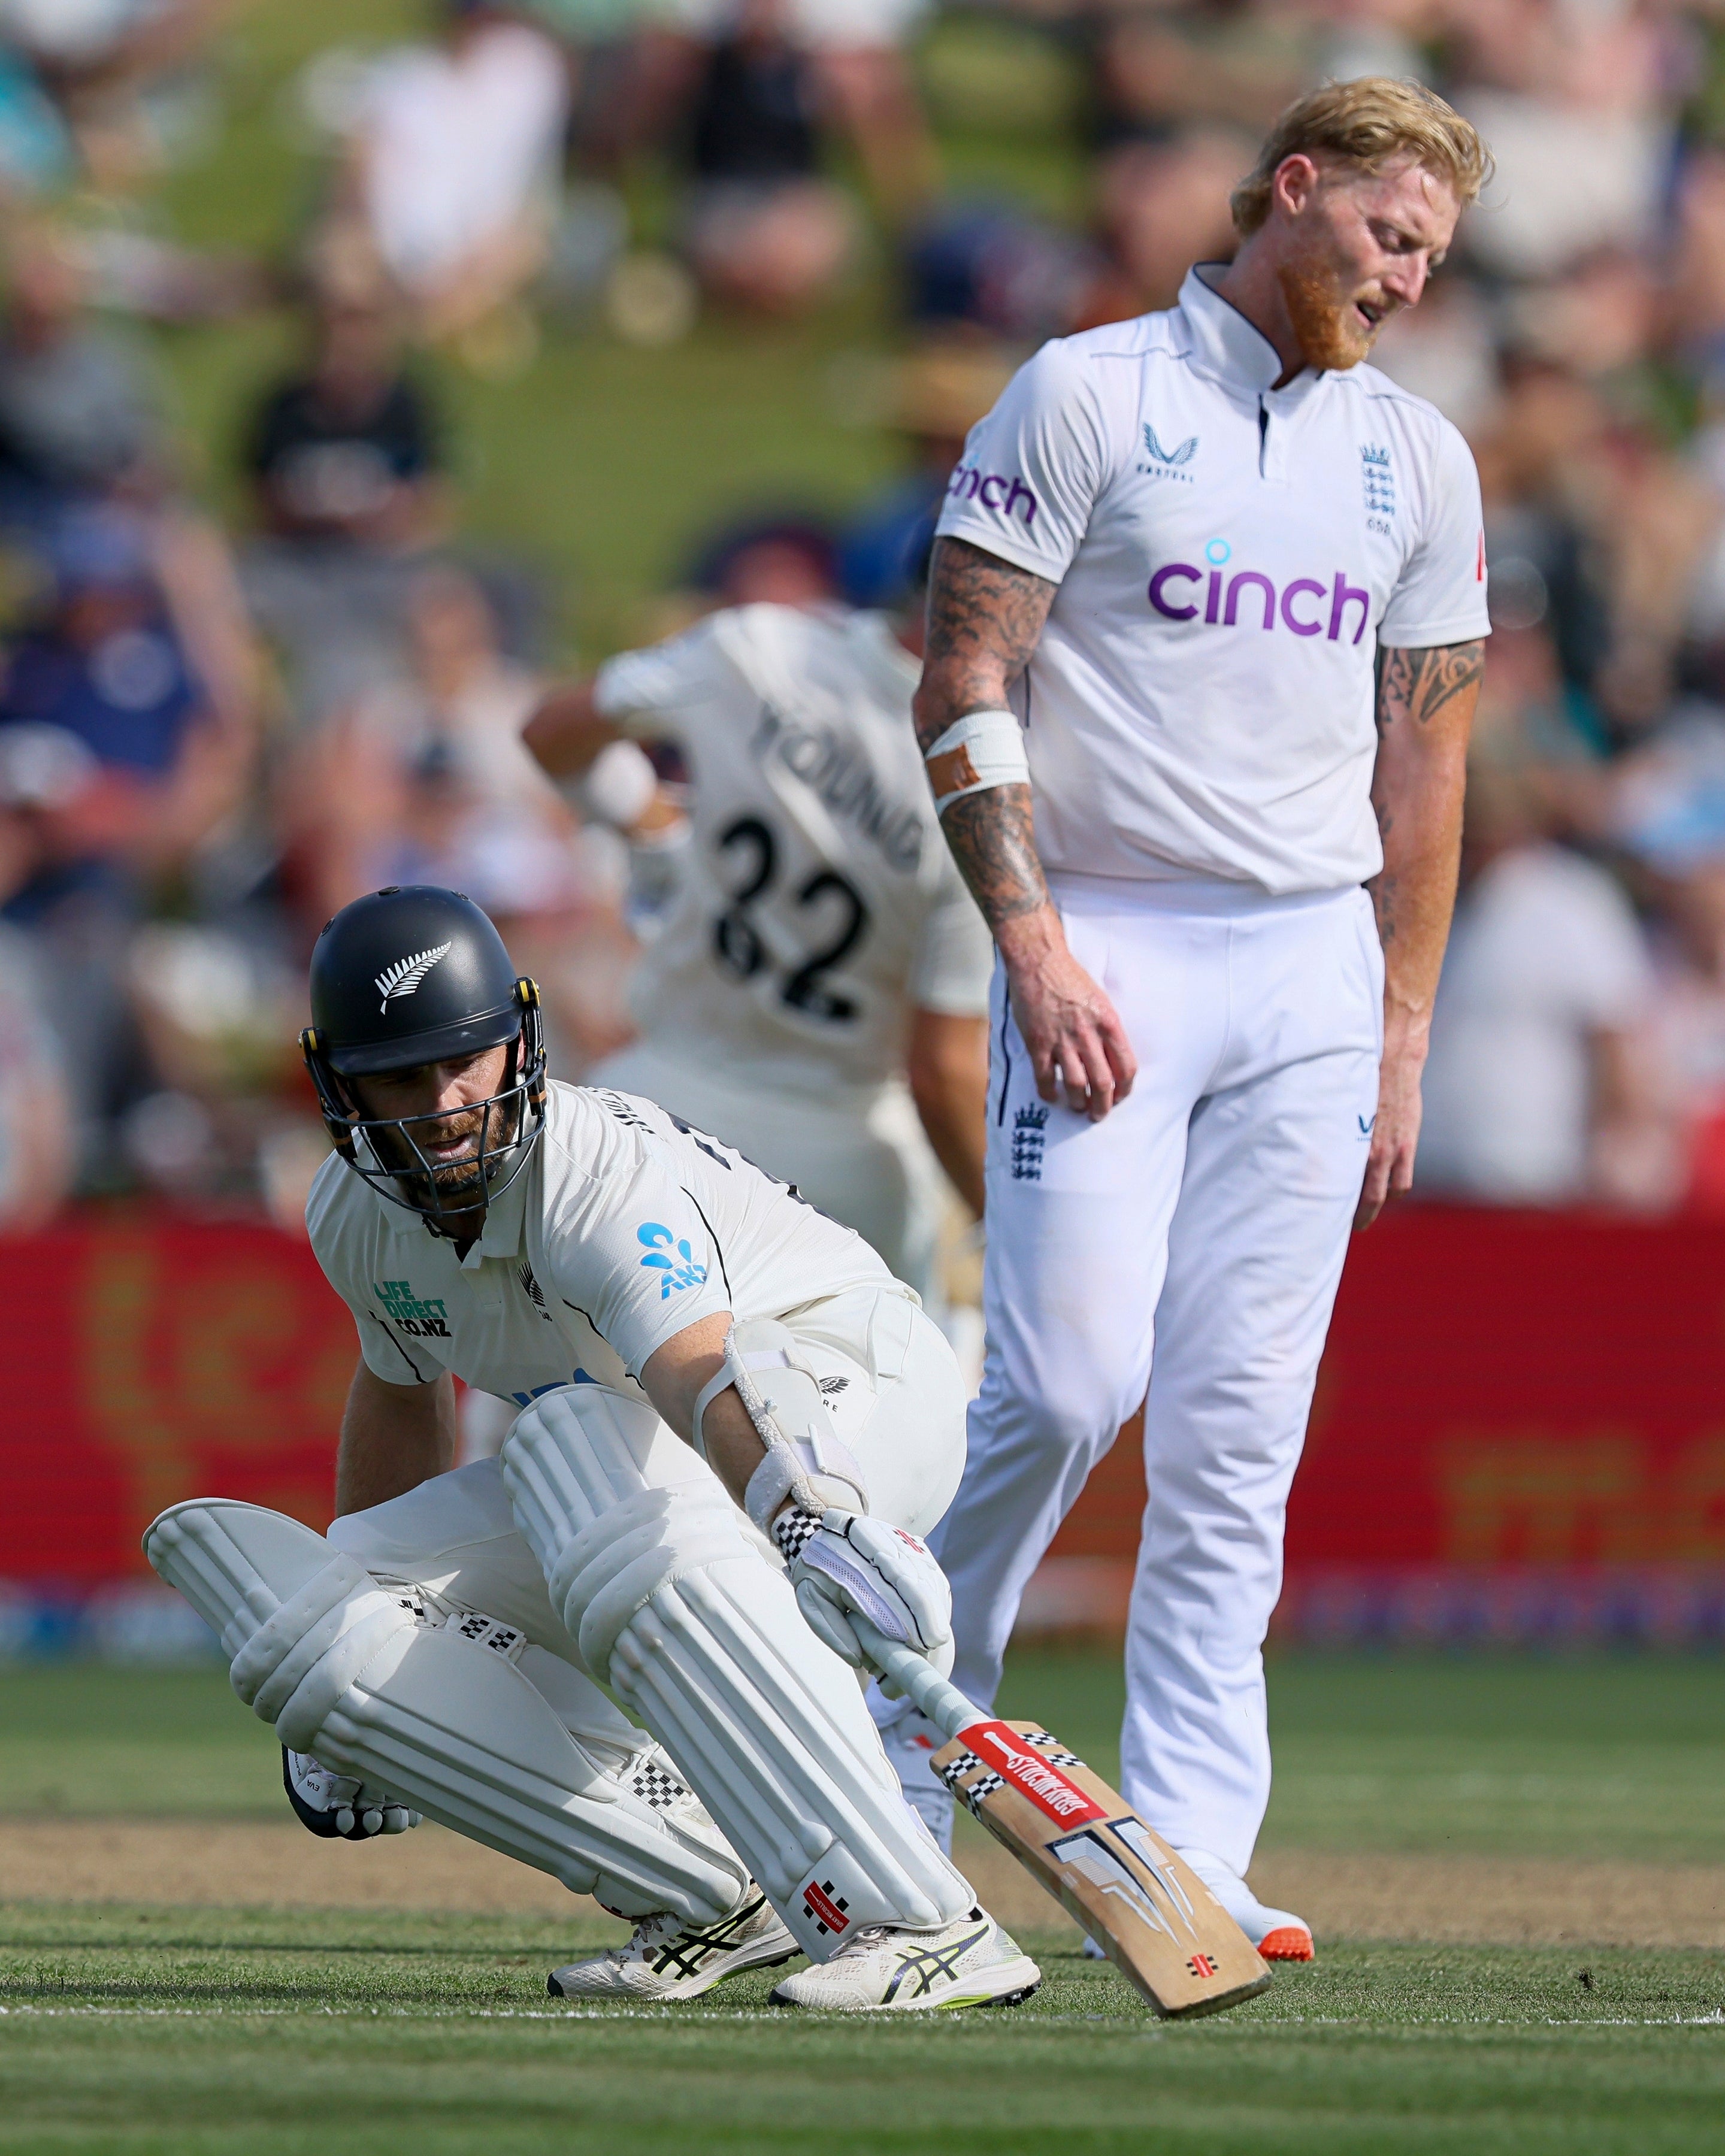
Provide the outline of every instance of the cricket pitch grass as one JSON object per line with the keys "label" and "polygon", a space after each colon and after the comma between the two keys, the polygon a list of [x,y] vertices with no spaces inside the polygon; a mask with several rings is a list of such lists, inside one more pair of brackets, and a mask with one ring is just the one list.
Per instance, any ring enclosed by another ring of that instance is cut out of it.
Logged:
{"label": "cricket pitch grass", "polygon": [[[545,1996],[547,1969],[624,1928],[537,1876],[432,1828],[367,1849],[315,1843],[285,1817],[270,1736],[234,1702],[219,1670],[151,1673],[64,1666],[0,1673],[0,2149],[235,2156],[403,2156],[773,2149],[842,2152],[1716,2152],[1725,2142],[1725,1671],[1711,1660],[1291,1656],[1272,1666],[1279,1784],[1255,1879],[1314,1920],[1320,1956],[1231,2015],[1189,2025],[1158,2025],[1113,1970],[1082,1960],[1072,1927],[978,1835],[959,1850],[983,1895],[1043,1961],[1044,1989],[1020,2010],[886,2021],[796,2016],[767,2005],[771,1974],[742,1980],[685,2009],[569,2008]],[[1118,1672],[1106,1656],[1019,1656],[1002,1707],[1044,1715],[1106,1774],[1115,1772]]]}

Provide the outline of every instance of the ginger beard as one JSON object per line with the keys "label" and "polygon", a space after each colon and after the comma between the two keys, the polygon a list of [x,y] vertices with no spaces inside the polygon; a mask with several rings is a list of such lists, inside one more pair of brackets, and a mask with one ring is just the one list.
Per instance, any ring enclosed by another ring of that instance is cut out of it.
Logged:
{"label": "ginger beard", "polygon": [[[1372,348],[1382,322],[1399,305],[1380,285],[1359,284],[1357,274],[1334,248],[1316,244],[1278,266],[1276,273],[1286,311],[1306,363],[1315,370],[1347,371],[1363,361]],[[1370,308],[1377,320],[1364,321],[1357,309],[1359,302]]]}

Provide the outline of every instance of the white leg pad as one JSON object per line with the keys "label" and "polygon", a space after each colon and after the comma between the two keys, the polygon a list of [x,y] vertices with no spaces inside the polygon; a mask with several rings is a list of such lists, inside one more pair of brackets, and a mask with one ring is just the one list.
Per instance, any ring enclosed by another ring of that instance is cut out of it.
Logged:
{"label": "white leg pad", "polygon": [[886,1922],[934,1928],[963,1916],[975,1897],[906,1805],[852,1673],[806,1626],[785,1577],[763,1561],[717,1477],[672,1437],[651,1409],[601,1387],[581,1386],[545,1395],[519,1418],[501,1456],[517,1522],[545,1568],[552,1600],[591,1670],[603,1673],[666,1749],[811,1958],[825,1960],[859,1923]]}
{"label": "white leg pad", "polygon": [[[255,1507],[214,1499],[178,1505],[159,1517],[145,1537],[148,1560],[220,1635],[235,1691],[291,1749],[314,1753],[321,1763],[381,1786],[452,1829],[543,1871],[631,1918],[670,1910],[698,1925],[718,1921],[736,1908],[748,1887],[747,1872],[693,1799],[649,1802],[583,1747],[558,1712],[556,1658],[529,1647],[521,1658],[547,1681],[543,1691],[508,1658],[452,1628],[429,1629],[351,1558],[297,1522]],[[629,1747],[609,1728],[596,1748],[615,1761]],[[569,1702],[579,1713],[584,1682],[569,1670]]]}

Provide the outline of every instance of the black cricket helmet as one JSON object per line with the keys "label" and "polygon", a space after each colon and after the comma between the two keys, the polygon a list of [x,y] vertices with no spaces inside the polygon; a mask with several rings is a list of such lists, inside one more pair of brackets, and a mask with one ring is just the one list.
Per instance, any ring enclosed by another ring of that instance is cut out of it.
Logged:
{"label": "black cricket helmet", "polygon": [[[518,975],[495,927],[481,909],[460,893],[433,886],[390,886],[348,904],[326,923],[314,947],[309,978],[312,1020],[300,1042],[335,1149],[380,1194],[440,1226],[470,1234],[475,1213],[509,1185],[526,1164],[545,1126],[546,1060],[537,987]],[[510,1048],[503,1086],[496,1093],[454,1112],[480,1115],[475,1152],[454,1162],[434,1163],[424,1148],[449,1124],[451,1111],[403,1117],[367,1116],[349,1081],[469,1056],[505,1044]]]}

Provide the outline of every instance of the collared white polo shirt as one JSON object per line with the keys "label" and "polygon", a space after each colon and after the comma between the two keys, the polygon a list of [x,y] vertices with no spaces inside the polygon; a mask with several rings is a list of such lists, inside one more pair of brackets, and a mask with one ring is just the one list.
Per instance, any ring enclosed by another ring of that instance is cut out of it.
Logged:
{"label": "collared white polo shirt", "polygon": [[1040,854],[1050,872],[1140,880],[1198,875],[1254,884],[1275,895],[1358,885],[1383,865],[1369,792],[1375,750],[1373,664],[1378,643],[1420,648],[1466,642],[1489,634],[1479,483],[1470,450],[1447,419],[1371,367],[1301,374],[1276,390],[1282,364],[1270,341],[1206,283],[1207,264],[1188,274],[1176,308],[1046,344],[969,435],[938,529],[1060,585],[1041,640],[1013,699],[1026,726]]}
{"label": "collared white polo shirt", "polygon": [[891,1287],[886,1265],[859,1235],[828,1219],[731,1148],[638,1096],[552,1082],[545,1129],[526,1167],[488,1211],[482,1236],[464,1250],[372,1189],[333,1154],[316,1177],[307,1208],[307,1226],[319,1265],[353,1313],[366,1364],[388,1383],[430,1383],[448,1370],[481,1390],[524,1406],[537,1394],[583,1381],[632,1389],[650,1355],[680,1331],[713,1314],[777,1317],[858,1286]]}

